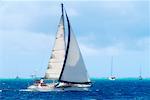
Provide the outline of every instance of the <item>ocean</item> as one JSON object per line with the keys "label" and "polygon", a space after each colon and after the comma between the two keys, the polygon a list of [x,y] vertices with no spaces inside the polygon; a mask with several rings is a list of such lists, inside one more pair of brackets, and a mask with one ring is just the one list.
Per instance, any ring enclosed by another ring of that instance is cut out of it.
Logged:
{"label": "ocean", "polygon": [[114,81],[111,81],[107,79],[92,79],[92,86],[89,91],[61,91],[43,92],[37,92],[25,91],[21,91],[19,90],[25,89],[34,82],[33,81],[32,79],[0,79],[0,100],[150,100],[150,79],[146,79],[140,80],[132,78],[132,79],[127,78],[125,79],[118,79]]}

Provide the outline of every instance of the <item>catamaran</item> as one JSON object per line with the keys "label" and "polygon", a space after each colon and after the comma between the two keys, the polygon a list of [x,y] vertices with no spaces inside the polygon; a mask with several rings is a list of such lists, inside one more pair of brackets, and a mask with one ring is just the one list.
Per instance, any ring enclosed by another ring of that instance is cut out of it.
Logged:
{"label": "catamaran", "polygon": [[[43,79],[37,81],[32,85],[28,87],[29,90],[36,91],[46,91],[65,90],[87,90],[91,86],[91,82],[83,60],[81,52],[74,34],[66,11],[64,11],[64,8],[62,3],[61,6],[61,10],[62,12],[56,35],[54,46],[52,50],[51,56],[49,60],[47,69],[44,77],[43,78]],[[67,42],[65,42],[65,28],[65,19],[66,17],[68,31],[67,38]],[[51,83],[44,83],[44,82],[45,79],[52,80],[54,81]],[[65,16],[64,14],[65,12]]]}
{"label": "catamaran", "polygon": [[112,80],[116,80],[116,78],[113,74],[113,56],[111,59],[111,68],[110,77],[107,79]]}

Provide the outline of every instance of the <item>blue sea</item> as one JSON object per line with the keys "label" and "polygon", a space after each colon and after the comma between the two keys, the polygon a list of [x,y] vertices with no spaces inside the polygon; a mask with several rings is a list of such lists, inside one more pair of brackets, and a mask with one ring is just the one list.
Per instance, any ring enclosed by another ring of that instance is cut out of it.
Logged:
{"label": "blue sea", "polygon": [[49,92],[37,92],[25,91],[21,91],[19,90],[25,89],[34,82],[33,81],[32,79],[0,79],[0,100],[150,100],[150,79],[145,79],[141,80],[135,79],[118,79],[114,81],[111,81],[107,79],[92,79],[92,86],[89,91],[57,91]]}

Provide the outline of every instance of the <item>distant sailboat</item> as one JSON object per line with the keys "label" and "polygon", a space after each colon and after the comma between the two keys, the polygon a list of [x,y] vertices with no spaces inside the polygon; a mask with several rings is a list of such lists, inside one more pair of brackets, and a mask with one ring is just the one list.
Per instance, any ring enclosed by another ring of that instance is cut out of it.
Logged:
{"label": "distant sailboat", "polygon": [[142,74],[141,66],[140,65],[139,76],[139,80],[142,80],[143,79],[141,74]]}
{"label": "distant sailboat", "polygon": [[[66,17],[67,21],[68,31],[67,38],[68,40],[66,45],[65,38],[65,32],[64,15],[64,11],[63,4],[61,4],[62,9],[62,13],[58,27],[57,34],[56,32],[56,37],[54,45],[49,62],[48,63],[48,67],[46,71],[45,76],[43,79],[39,80],[33,85],[29,86],[28,89],[36,91],[44,91],[63,90],[86,90],[91,86],[91,82],[88,75],[79,47],[77,41],[73,32],[71,26],[67,13],[65,12]],[[45,84],[44,81],[44,79],[53,80],[53,83],[49,83]]]}
{"label": "distant sailboat", "polygon": [[30,75],[32,79],[35,79],[36,77],[37,76],[33,74],[31,75]]}
{"label": "distant sailboat", "polygon": [[16,78],[17,79],[21,78],[17,75]]}
{"label": "distant sailboat", "polygon": [[110,77],[107,79],[112,80],[116,80],[116,78],[113,74],[113,57],[111,58],[111,62],[110,73]]}

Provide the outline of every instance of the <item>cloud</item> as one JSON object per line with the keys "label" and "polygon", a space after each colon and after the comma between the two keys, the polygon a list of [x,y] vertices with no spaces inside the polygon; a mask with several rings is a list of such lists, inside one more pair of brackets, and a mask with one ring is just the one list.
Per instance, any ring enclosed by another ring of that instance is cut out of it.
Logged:
{"label": "cloud", "polygon": [[[1,2],[0,17],[0,29],[3,30],[25,30],[35,32],[43,32],[45,33],[50,31],[53,32],[57,31],[55,30],[59,20],[61,13],[61,9],[60,4],[59,2],[49,1],[42,1],[44,2],[38,1],[3,1]],[[75,8],[73,6],[71,9],[67,9],[68,13],[68,16],[78,16],[79,14]],[[50,29],[51,27],[51,30]]]}
{"label": "cloud", "polygon": [[79,43],[81,50],[82,51],[84,55],[89,56],[99,56],[103,55],[108,56],[117,56],[125,54],[128,52],[148,52],[146,53],[150,52],[150,37],[144,37],[133,39],[135,38],[131,39],[123,39],[107,38],[105,36],[105,39],[112,39],[110,40],[105,40],[107,41],[111,41],[111,43],[108,42],[107,44],[103,43],[106,45],[98,45],[102,43],[95,43],[98,41],[104,42],[105,41],[101,40],[102,38],[95,37],[97,36],[93,34],[95,33],[93,33],[88,35],[83,35],[79,37],[76,38],[79,39]]}
{"label": "cloud", "polygon": [[119,45],[117,44],[112,46],[102,47],[97,47],[99,46],[95,47],[94,46],[92,47],[88,46],[88,44],[84,45],[82,44],[80,45],[81,49],[81,50],[84,55],[89,57],[90,56],[94,56],[92,57],[97,56],[105,56],[103,55],[108,56],[116,56],[120,55],[123,51],[123,48],[122,48],[116,45]]}
{"label": "cloud", "polygon": [[46,2],[41,2],[25,1],[19,2],[13,1],[15,2],[9,1],[3,1],[1,6],[0,13],[0,28],[9,30],[8,29],[12,30],[16,29],[25,30],[32,28],[34,25],[35,24],[40,24],[40,20],[44,20],[46,18],[50,17],[52,18],[56,15],[58,15],[60,11],[59,11],[57,6],[56,6],[52,4],[56,4],[52,2],[51,3],[49,6]]}
{"label": "cloud", "polygon": [[[0,71],[2,71],[0,75],[0,77],[15,77],[16,75],[17,74],[23,77],[28,77],[35,71],[35,67],[38,71],[38,75],[42,76],[47,66],[47,63],[50,56],[51,51],[54,41],[54,36],[50,34],[40,33],[31,32],[23,30],[10,30],[6,31],[0,30],[0,38],[1,42],[0,49]],[[10,71],[11,69],[11,72],[7,72]]]}
{"label": "cloud", "polygon": [[2,45],[2,49],[4,49],[4,52],[8,50],[8,51],[12,51],[11,50],[15,52],[16,51],[21,51],[32,52],[36,52],[38,48],[38,50],[43,50],[48,47],[46,46],[49,45],[53,45],[48,43],[52,43],[50,41],[54,40],[54,36],[53,35],[49,35],[44,33],[36,33],[23,30],[16,30],[6,31],[0,30],[0,34],[1,36],[0,38],[2,42],[1,47]]}

